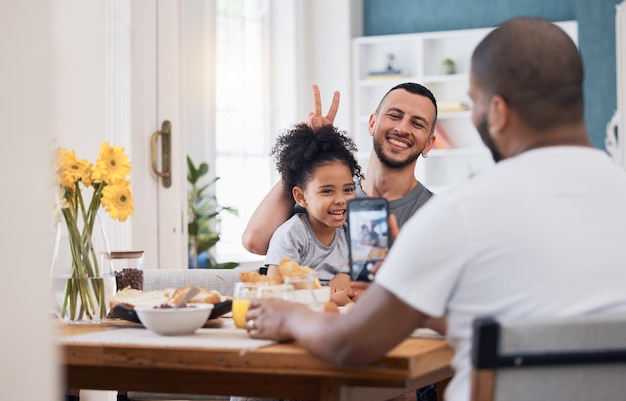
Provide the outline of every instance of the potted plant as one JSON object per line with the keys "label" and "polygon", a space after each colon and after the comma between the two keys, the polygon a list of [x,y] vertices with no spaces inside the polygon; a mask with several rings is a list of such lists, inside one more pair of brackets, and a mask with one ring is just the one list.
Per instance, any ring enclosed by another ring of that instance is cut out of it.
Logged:
{"label": "potted plant", "polygon": [[203,162],[196,166],[191,158],[187,156],[188,173],[187,178],[190,185],[188,196],[188,211],[189,215],[188,230],[190,268],[203,268],[230,269],[239,265],[235,262],[217,263],[209,250],[220,241],[219,224],[220,214],[225,211],[238,216],[238,211],[231,207],[221,206],[218,202],[216,196],[208,190],[220,177],[216,177],[206,183],[201,179],[209,172],[208,164]]}

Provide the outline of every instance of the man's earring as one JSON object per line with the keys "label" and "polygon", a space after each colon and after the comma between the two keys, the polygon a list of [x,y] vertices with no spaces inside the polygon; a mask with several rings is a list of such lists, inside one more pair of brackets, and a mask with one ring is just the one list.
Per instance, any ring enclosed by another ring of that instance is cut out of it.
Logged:
{"label": "man's earring", "polygon": [[423,158],[427,158],[427,154],[425,154],[422,152],[421,154]]}

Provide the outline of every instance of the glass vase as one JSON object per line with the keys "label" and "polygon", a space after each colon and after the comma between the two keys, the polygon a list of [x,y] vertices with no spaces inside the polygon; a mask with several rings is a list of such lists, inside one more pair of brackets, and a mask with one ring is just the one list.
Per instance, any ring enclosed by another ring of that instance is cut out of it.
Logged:
{"label": "glass vase", "polygon": [[54,311],[60,320],[68,324],[97,324],[103,321],[108,314],[110,298],[115,294],[115,277],[110,264],[110,250],[105,232],[99,214],[93,221],[93,226],[85,228],[82,221],[70,223],[62,219],[58,224],[50,277],[50,287]]}

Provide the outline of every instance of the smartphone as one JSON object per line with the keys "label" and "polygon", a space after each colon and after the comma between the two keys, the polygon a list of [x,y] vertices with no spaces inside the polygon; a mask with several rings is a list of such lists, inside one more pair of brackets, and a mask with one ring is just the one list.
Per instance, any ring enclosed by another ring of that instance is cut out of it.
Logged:
{"label": "smartphone", "polygon": [[373,281],[374,274],[370,271],[376,264],[385,258],[391,245],[391,239],[388,226],[388,201],[384,198],[358,198],[349,201],[347,205],[347,212],[350,276],[353,281]]}

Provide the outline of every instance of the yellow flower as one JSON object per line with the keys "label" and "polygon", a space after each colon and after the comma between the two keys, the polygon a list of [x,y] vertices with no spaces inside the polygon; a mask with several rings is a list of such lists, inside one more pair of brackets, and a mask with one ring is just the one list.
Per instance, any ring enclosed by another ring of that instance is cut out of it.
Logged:
{"label": "yellow flower", "polygon": [[78,159],[74,151],[69,151],[65,149],[60,149],[57,166],[58,176],[61,185],[73,191],[76,183],[86,175],[90,169],[89,161]]}
{"label": "yellow flower", "polygon": [[93,171],[94,166],[90,163],[87,163],[83,174],[80,179],[84,186],[88,187],[93,185],[92,179]]}
{"label": "yellow flower", "polygon": [[98,183],[107,182],[109,184],[116,181],[125,179],[131,173],[131,164],[122,147],[109,146],[108,142],[104,142],[101,147],[100,152],[91,176],[93,182]]}
{"label": "yellow flower", "polygon": [[[75,152],[62,148],[57,149],[56,171],[62,195],[65,201],[61,203],[63,208],[72,208],[74,214],[78,213],[79,208],[87,213],[87,217],[90,221],[100,207],[104,206],[112,218],[121,221],[125,221],[127,217],[131,216],[134,208],[130,188],[130,182],[127,178],[131,170],[131,166],[128,156],[122,147],[110,146],[108,142],[104,142],[101,146],[99,155],[95,164],[91,164],[86,160],[82,160],[77,157]],[[81,187],[93,187],[92,199],[87,208],[83,204]]]}
{"label": "yellow flower", "polygon": [[112,218],[124,222],[128,216],[132,216],[134,205],[132,198],[132,193],[130,189],[130,182],[125,180],[121,181],[118,181],[103,188],[101,202]]}

